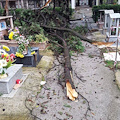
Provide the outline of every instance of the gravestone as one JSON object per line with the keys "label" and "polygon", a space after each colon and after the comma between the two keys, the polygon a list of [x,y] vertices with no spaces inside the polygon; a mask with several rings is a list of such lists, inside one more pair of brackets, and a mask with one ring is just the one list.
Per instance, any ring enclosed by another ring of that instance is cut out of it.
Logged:
{"label": "gravestone", "polygon": [[14,65],[8,68],[7,71],[8,77],[1,79],[0,80],[0,94],[7,94],[11,92],[13,88],[16,83],[17,78],[18,79],[21,79],[23,75],[22,74],[22,66],[24,65],[20,64],[14,64]]}
{"label": "gravestone", "polygon": [[[28,52],[25,56],[24,54],[24,58],[22,58],[16,57],[16,61],[14,62],[17,64],[23,64],[24,67],[36,67],[36,66],[39,62],[42,57],[42,56],[39,55],[39,48],[37,47],[33,47],[30,49],[28,49]],[[18,47],[10,47],[10,49],[9,54],[14,53],[15,55],[16,51],[17,53]],[[31,51],[35,51],[36,54],[35,55],[31,55]]]}

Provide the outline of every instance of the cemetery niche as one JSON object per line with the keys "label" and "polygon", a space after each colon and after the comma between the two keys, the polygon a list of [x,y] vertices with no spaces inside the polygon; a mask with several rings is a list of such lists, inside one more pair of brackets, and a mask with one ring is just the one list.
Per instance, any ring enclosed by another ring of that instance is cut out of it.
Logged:
{"label": "cemetery niche", "polygon": [[108,22],[108,28],[106,34],[106,41],[109,42],[116,42],[118,38],[118,36],[120,36],[119,32],[120,34],[120,23],[119,18],[120,20],[120,14],[118,13],[111,13],[110,15],[109,13]]}
{"label": "cemetery niche", "polygon": [[109,14],[114,13],[114,11],[112,10],[108,10],[102,9],[104,10],[99,10],[100,14],[100,18],[98,20],[98,25],[99,29],[101,29],[103,34],[106,34],[108,28]]}
{"label": "cemetery niche", "polygon": [[114,13],[114,11],[112,10],[104,10],[104,23],[103,30],[103,34],[106,34],[108,27],[109,18],[109,14]]}

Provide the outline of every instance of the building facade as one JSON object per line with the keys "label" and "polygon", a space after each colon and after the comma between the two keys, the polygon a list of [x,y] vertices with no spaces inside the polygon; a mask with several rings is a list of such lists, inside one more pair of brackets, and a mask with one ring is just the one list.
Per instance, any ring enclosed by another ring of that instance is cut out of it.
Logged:
{"label": "building facade", "polygon": [[[8,3],[8,7],[11,8],[24,8],[29,9],[34,8],[41,7],[48,1],[46,0],[8,0],[9,2]],[[6,0],[0,0],[0,7],[3,8],[5,7]]]}
{"label": "building facade", "polygon": [[117,3],[120,4],[120,0],[71,0],[71,7],[74,9],[77,7],[75,6],[88,5],[91,7],[94,5],[108,4],[113,4]]}

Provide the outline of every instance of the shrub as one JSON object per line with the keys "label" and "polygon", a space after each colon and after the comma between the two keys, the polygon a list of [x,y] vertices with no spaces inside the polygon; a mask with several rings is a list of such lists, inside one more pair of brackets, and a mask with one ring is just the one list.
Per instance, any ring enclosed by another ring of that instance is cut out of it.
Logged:
{"label": "shrub", "polygon": [[94,21],[97,22],[100,15],[99,10],[103,9],[107,9],[108,10],[113,9],[115,13],[120,13],[120,5],[115,4],[117,5],[109,4],[102,4],[104,5],[95,6],[94,5],[92,9],[93,15],[94,16],[92,16]]}

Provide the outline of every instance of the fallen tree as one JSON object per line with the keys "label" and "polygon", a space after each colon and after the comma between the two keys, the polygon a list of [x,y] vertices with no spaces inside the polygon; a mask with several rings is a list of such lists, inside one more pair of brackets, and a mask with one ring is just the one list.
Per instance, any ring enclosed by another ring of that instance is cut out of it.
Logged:
{"label": "fallen tree", "polygon": [[[79,50],[79,53],[83,47],[81,41],[82,40],[87,42],[92,43],[93,41],[89,39],[77,32],[70,28],[69,27],[69,21],[68,23],[69,17],[65,17],[68,16],[63,14],[62,16],[57,12],[55,11],[55,7],[51,13],[47,7],[44,11],[43,7],[41,11],[40,9],[32,11],[35,14],[27,14],[27,16],[16,16],[15,18],[20,21],[21,26],[24,26],[20,29],[22,29],[21,33],[25,34],[26,36],[29,35],[39,34],[42,28],[46,34],[48,34],[47,36],[50,40],[50,44],[53,44],[54,47],[51,49],[54,50],[59,48],[61,50],[59,51],[56,50],[58,56],[59,58],[59,53],[63,52],[64,57],[64,61],[62,61],[62,62],[64,69],[64,77],[62,81],[63,82],[65,83],[61,85],[64,88],[66,88],[66,94],[69,99],[73,101],[77,98],[78,98],[78,94],[79,95],[85,99],[87,101],[88,105],[88,107],[85,116],[87,116],[87,113],[89,109],[90,111],[90,106],[88,100],[75,90],[74,79],[73,81],[73,76],[72,72],[73,72],[71,64],[70,50],[76,51]],[[78,49],[74,49],[75,46]],[[68,8],[68,7],[69,6],[65,7]],[[60,80],[59,82],[61,82]],[[81,39],[78,39],[79,38]]]}
{"label": "fallen tree", "polygon": [[[69,52],[67,44],[65,40],[61,37],[56,34],[51,34],[54,36],[55,36],[63,42],[64,52],[64,60],[65,58],[64,66],[64,70],[65,78],[64,78],[67,91],[67,97],[73,101],[76,100],[74,99],[78,97],[78,93],[76,92],[75,87],[73,82],[72,73],[72,66],[71,65]],[[64,85],[63,87],[65,87]]]}

